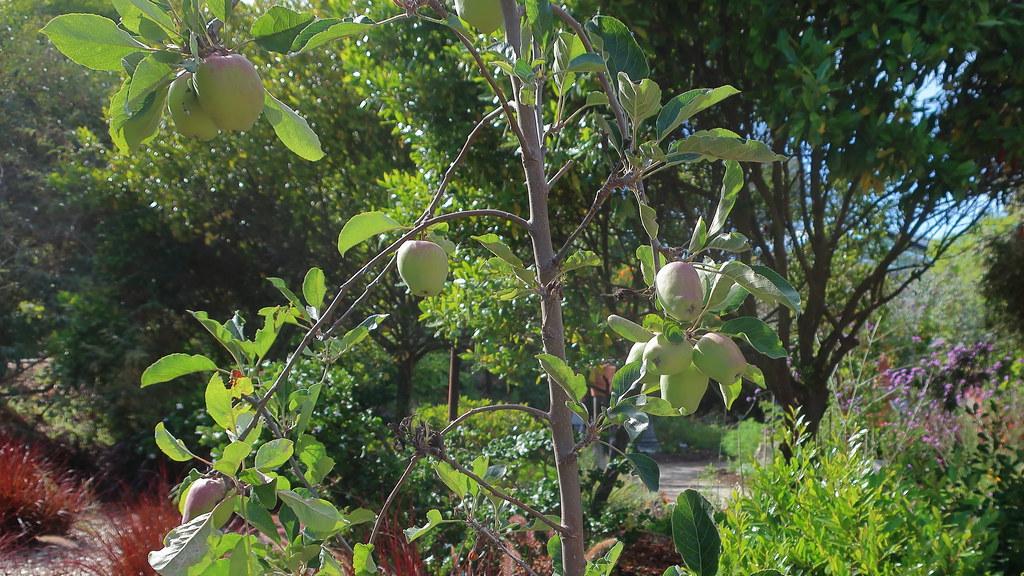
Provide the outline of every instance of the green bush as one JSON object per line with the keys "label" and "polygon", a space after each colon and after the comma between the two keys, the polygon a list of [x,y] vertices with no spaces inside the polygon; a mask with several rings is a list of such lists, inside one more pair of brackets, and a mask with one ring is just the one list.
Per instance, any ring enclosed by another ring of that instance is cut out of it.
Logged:
{"label": "green bush", "polygon": [[965,518],[955,523],[891,467],[878,467],[862,446],[862,433],[849,438],[825,437],[798,445],[790,461],[778,456],[769,466],[755,468],[746,493],[737,497],[724,512],[722,574],[743,574],[773,568],[791,575],[847,575],[984,574],[990,537],[985,518]]}
{"label": "green bush", "polygon": [[744,469],[756,462],[756,453],[763,439],[765,425],[753,419],[741,420],[736,427],[727,430],[721,439],[721,451],[732,460],[732,465],[738,469]]}
{"label": "green bush", "polygon": [[657,418],[653,427],[663,453],[678,454],[693,450],[705,451],[717,454],[726,431],[723,425],[716,423],[706,423],[695,418]]}

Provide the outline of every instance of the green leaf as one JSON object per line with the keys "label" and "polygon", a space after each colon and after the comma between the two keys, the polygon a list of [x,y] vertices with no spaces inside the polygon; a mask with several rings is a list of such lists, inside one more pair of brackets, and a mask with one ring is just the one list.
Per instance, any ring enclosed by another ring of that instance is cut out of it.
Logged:
{"label": "green leaf", "polygon": [[708,309],[712,312],[722,314],[737,310],[745,300],[749,293],[745,288],[728,280],[728,290],[722,292],[723,295],[719,294],[717,302],[712,304]]}
{"label": "green leaf", "polygon": [[652,286],[655,280],[655,276],[653,262],[653,250],[649,244],[644,244],[637,247],[636,251],[636,255],[640,262],[641,270],[644,281],[647,286]]}
{"label": "green leaf", "polygon": [[723,181],[719,203],[714,217],[708,232],[709,236],[714,236],[724,228],[726,221],[734,206],[736,198],[744,183],[743,171],[738,162],[730,160],[725,162],[726,170]]}
{"label": "green leaf", "polygon": [[353,556],[353,564],[354,576],[363,576],[374,575],[378,572],[377,567],[373,560],[372,555],[375,546],[368,544],[358,543],[354,545]]}
{"label": "green leaf", "polygon": [[386,314],[376,314],[368,317],[359,325],[347,332],[341,339],[333,341],[329,345],[329,352],[334,356],[338,356],[348,351],[353,347],[364,340],[372,330],[376,329],[382,321],[389,316]]}
{"label": "green leaf", "polygon": [[159,449],[167,456],[171,459],[178,462],[186,462],[196,457],[186,446],[183,441],[176,438],[166,429],[164,424],[161,422],[156,425],[154,433],[156,443]]}
{"label": "green leaf", "polygon": [[252,452],[252,444],[242,441],[234,441],[225,447],[221,457],[214,465],[214,469],[223,473],[229,476],[234,477],[245,458]]}
{"label": "green leaf", "polygon": [[292,457],[294,450],[294,444],[290,439],[280,438],[268,442],[262,445],[257,451],[255,458],[255,467],[260,470],[266,472],[277,468],[285,463]]}
{"label": "green leaf", "polygon": [[619,20],[610,16],[595,16],[591,21],[587,22],[586,28],[596,49],[603,53],[609,71],[610,79],[617,79],[620,72],[626,73],[631,80],[638,81],[649,76],[650,71],[645,54],[627,27]]}
{"label": "green leaf", "polygon": [[526,269],[522,260],[514,254],[511,250],[496,234],[491,233],[480,236],[472,236],[471,238],[479,242],[496,256],[500,258],[515,268]]}
{"label": "green leaf", "polygon": [[526,0],[525,3],[527,20],[533,30],[534,35],[543,44],[547,36],[553,29],[554,18],[552,9],[548,0]]}
{"label": "green leaf", "polygon": [[760,265],[756,265],[751,267],[754,272],[767,279],[776,287],[784,299],[783,304],[799,315],[801,306],[801,299],[800,295],[790,283],[785,278],[775,271],[770,268]]}
{"label": "green leaf", "polygon": [[712,89],[703,88],[691,90],[670,99],[663,107],[656,123],[659,141],[663,139],[691,117],[727,98],[740,92],[732,86],[728,85]]}
{"label": "green leaf", "polygon": [[747,251],[751,249],[748,238],[744,235],[738,232],[733,232],[729,233],[721,233],[714,237],[711,242],[707,245],[707,248],[717,250],[735,253],[739,253]]}
{"label": "green leaf", "polygon": [[742,375],[742,377],[753,383],[764,390],[766,386],[765,378],[762,371],[756,365],[748,363]]}
{"label": "green leaf", "polygon": [[704,248],[707,242],[708,232],[707,226],[702,216],[699,216],[690,240],[688,251],[692,254]]}
{"label": "green leaf", "polygon": [[699,131],[687,138],[675,141],[670,149],[674,152],[689,153],[695,153],[711,159],[732,160],[750,162],[772,162],[786,160],[785,156],[775,153],[765,144],[758,141],[745,139],[733,134],[718,129],[713,131]]}
{"label": "green leaf", "polygon": [[608,316],[607,321],[610,328],[619,335],[629,341],[634,343],[643,342],[647,342],[655,335],[642,326],[632,321],[617,315],[613,314]]}
{"label": "green leaf", "polygon": [[130,116],[141,110],[146,100],[154,91],[167,88],[173,78],[173,67],[161,61],[161,57],[157,54],[150,54],[141,61],[136,68],[129,84],[129,88],[125,106],[126,113]]}
{"label": "green leaf", "polygon": [[217,366],[213,361],[202,355],[191,355],[180,353],[174,353],[166,356],[158,360],[145,369],[141,377],[141,387],[146,387],[155,384],[169,381],[184,375],[198,372],[217,371]]}
{"label": "green leaf", "polygon": [[210,538],[220,526],[219,519],[227,519],[222,510],[228,506],[234,507],[234,498],[229,498],[219,504],[213,511],[198,516],[190,521],[175,528],[168,533],[163,540],[164,544],[161,549],[149,553],[148,558],[150,566],[162,576],[188,576],[191,567],[206,556],[210,545]]}
{"label": "green leaf", "polygon": [[586,250],[579,250],[570,255],[563,263],[561,267],[563,274],[585,267],[598,267],[602,265],[600,257],[594,252]]}
{"label": "green leaf", "polygon": [[[776,282],[756,272],[746,265],[738,261],[731,261],[724,264],[719,273],[731,279],[742,286],[754,296],[768,303],[778,303],[788,307],[795,312],[799,313],[799,300],[794,302],[791,294],[787,294],[784,290],[779,288]],[[782,277],[776,274],[780,280]]]}
{"label": "green leaf", "polygon": [[610,576],[615,567],[624,547],[623,542],[617,542],[603,557],[588,561],[586,568],[585,576]]}
{"label": "green leaf", "polygon": [[421,527],[414,527],[403,530],[408,542],[411,543],[429,532],[438,525],[446,523],[440,511],[436,509],[430,509],[427,514],[427,523]]}
{"label": "green leaf", "polygon": [[306,120],[289,107],[265,91],[264,114],[273,127],[278,138],[287,148],[300,157],[309,161],[317,161],[325,156],[318,136],[310,127]]}
{"label": "green leaf", "polygon": [[314,22],[301,31],[292,42],[291,50],[295,52],[305,52],[315,49],[332,41],[346,37],[364,33],[376,25],[373,21],[362,17],[354,20],[346,19],[327,19]]}
{"label": "green leaf", "polygon": [[726,321],[717,331],[732,336],[738,336],[743,338],[755,349],[770,358],[777,359],[786,357],[787,353],[775,330],[763,321],[755,317],[745,316]]}
{"label": "green leaf", "polygon": [[719,556],[721,552],[721,541],[713,519],[713,513],[710,503],[694,490],[688,489],[678,496],[675,509],[672,514],[672,533],[675,546],[687,567],[699,576],[713,576],[717,573]]}
{"label": "green leaf", "polygon": [[640,218],[643,226],[647,234],[652,238],[657,238],[660,230],[657,220],[657,214],[655,210],[648,205],[643,203],[638,203]]}
{"label": "green leaf", "polygon": [[78,64],[91,69],[115,71],[120,69],[122,59],[130,54],[146,49],[145,45],[137,41],[127,32],[121,29],[110,19],[93,14],[72,13],[58,16],[49,21],[41,30],[62,54]]}
{"label": "green leaf", "polygon": [[236,508],[236,512],[251,525],[268,537],[276,541],[279,537],[276,524],[267,509],[254,502],[249,498],[244,497],[239,500],[239,504]]}
{"label": "green leaf", "polygon": [[304,318],[308,318],[308,313],[303,306],[302,302],[294,292],[290,290],[286,283],[283,279],[275,277],[268,277],[267,279],[286,299]]}
{"label": "green leaf", "polygon": [[310,13],[300,12],[278,5],[272,7],[253,22],[251,30],[253,38],[260,46],[269,51],[283,53],[291,52],[292,43],[302,30],[314,20],[314,16]]}
{"label": "green leaf", "polygon": [[[601,56],[595,53],[585,53],[573,58],[568,64],[567,71],[575,73],[596,72],[603,72],[605,69],[605,63]],[[604,103],[608,103],[606,95]],[[588,104],[590,100],[588,96]]]}
{"label": "green leaf", "polygon": [[336,463],[333,458],[327,455],[326,447],[309,434],[305,434],[300,437],[297,447],[299,461],[307,468],[304,475],[311,484],[316,484],[322,481],[334,467]]}
{"label": "green leaf", "polygon": [[401,228],[401,224],[382,211],[372,211],[358,214],[349,219],[342,228],[338,238],[338,250],[342,256],[351,248],[376,235],[396,229]]}
{"label": "green leaf", "polygon": [[323,305],[327,290],[325,276],[322,270],[317,267],[309,269],[304,279],[302,289],[303,295],[307,303],[315,309],[319,310]]}
{"label": "green leaf", "polygon": [[126,110],[126,104],[130,87],[131,78],[125,80],[121,87],[111,98],[109,109],[110,121],[109,132],[112,140],[121,152],[135,151],[141,144],[150,140],[156,133],[160,124],[167,96],[167,90],[155,90],[148,95],[139,109],[134,115],[129,116]]}
{"label": "green leaf", "polygon": [[204,398],[207,411],[216,424],[225,430],[234,430],[236,424],[232,406],[232,397],[230,392],[225,386],[219,374],[214,374],[210,379],[205,390]]}
{"label": "green leaf", "polygon": [[[737,378],[734,382],[730,383],[718,382],[721,394],[727,410],[731,409],[732,405],[742,392],[742,378]],[[695,355],[694,360],[695,364],[699,362],[699,355]]]}
{"label": "green leaf", "polygon": [[446,462],[442,461],[438,461],[433,464],[433,468],[438,476],[447,487],[461,499],[466,497],[470,490],[470,478],[460,471],[456,470]]}
{"label": "green leaf", "polygon": [[631,463],[635,472],[640,478],[649,491],[656,492],[659,490],[660,482],[660,470],[657,462],[647,455],[637,452],[627,454],[627,457]]}
{"label": "green leaf", "polygon": [[617,370],[612,380],[612,392],[613,398],[619,398],[641,377],[642,367],[642,361],[639,360],[626,364]]}
{"label": "green leaf", "polygon": [[624,110],[633,122],[634,126],[638,126],[645,120],[657,114],[660,108],[661,90],[658,84],[651,80],[646,78],[637,83],[632,82],[626,72],[618,72],[618,85],[620,100]]}
{"label": "green leaf", "polygon": [[[586,53],[585,47],[577,35],[568,31],[562,31],[558,35],[554,48],[554,60],[553,65],[555,92],[558,96],[564,95],[575,82],[576,74],[570,68],[573,62]],[[601,71],[605,70],[604,60],[598,56]]]}
{"label": "green leaf", "polygon": [[234,2],[233,0],[207,0],[207,5],[216,18],[220,19],[223,22],[227,22],[230,18]]}
{"label": "green leaf", "polygon": [[581,375],[576,373],[559,357],[547,353],[543,353],[536,356],[540,362],[543,369],[553,380],[563,388],[572,399],[579,400],[583,398],[587,391],[587,386],[585,378]]}
{"label": "green leaf", "polygon": [[328,501],[321,499],[303,497],[291,490],[284,490],[279,492],[279,497],[295,514],[301,524],[311,531],[320,534],[334,532],[340,523],[344,523],[344,519],[335,507]]}
{"label": "green leaf", "polygon": [[[681,416],[680,409],[675,408],[667,401],[659,397],[647,397],[644,403],[637,406],[642,412],[655,416],[670,417]],[[643,398],[643,396],[639,396],[636,398]]]}

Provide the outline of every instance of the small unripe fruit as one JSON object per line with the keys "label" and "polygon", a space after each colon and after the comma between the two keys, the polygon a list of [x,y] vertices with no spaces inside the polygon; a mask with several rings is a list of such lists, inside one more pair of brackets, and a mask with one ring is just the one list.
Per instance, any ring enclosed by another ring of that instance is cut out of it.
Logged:
{"label": "small unripe fruit", "polygon": [[660,376],[661,397],[668,402],[676,409],[682,409],[685,416],[696,411],[708,387],[709,379],[695,365],[692,364],[677,374]]}
{"label": "small unripe fruit", "polygon": [[397,263],[399,274],[415,296],[428,297],[439,295],[442,290],[448,274],[448,263],[447,254],[438,244],[428,241],[407,241],[398,250]]}
{"label": "small unripe fruit", "polygon": [[694,361],[706,375],[722,384],[731,384],[737,380],[747,367],[747,363],[738,347],[732,339],[724,335],[716,333],[707,333],[696,344],[694,354]]}
{"label": "small unripe fruit", "polygon": [[505,23],[500,0],[456,0],[455,4],[458,15],[481,33],[489,34],[499,29]]}
{"label": "small unripe fruit", "polygon": [[264,104],[264,90],[259,74],[250,61],[240,54],[220,54],[207,57],[198,67],[195,76],[195,84],[200,105],[221,130],[246,130],[252,127],[261,114]]}
{"label": "small unripe fruit", "polygon": [[699,275],[692,264],[684,262],[671,262],[662,267],[657,274],[655,283],[658,300],[665,309],[669,316],[681,322],[691,322],[698,317],[703,307],[703,287]]}
{"label": "small unripe fruit", "polygon": [[683,370],[691,363],[693,350],[692,345],[684,339],[680,342],[674,342],[670,340],[663,334],[659,335],[647,342],[643,354],[643,359],[648,372],[659,376],[664,375],[675,374]]}
{"label": "small unripe fruit", "polygon": [[193,74],[186,72],[172,82],[169,89],[167,106],[177,131],[183,135],[206,141],[216,137],[219,133],[219,129],[212,119],[199,104],[198,96],[191,81]]}
{"label": "small unripe fruit", "polygon": [[211,511],[222,501],[227,492],[227,484],[222,478],[202,478],[190,484],[186,497],[182,518],[182,523],[186,523],[198,516]]}

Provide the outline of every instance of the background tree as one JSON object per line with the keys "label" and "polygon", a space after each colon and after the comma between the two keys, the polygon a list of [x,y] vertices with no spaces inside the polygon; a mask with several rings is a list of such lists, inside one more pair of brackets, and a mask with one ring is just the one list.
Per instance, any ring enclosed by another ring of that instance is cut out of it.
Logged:
{"label": "background tree", "polygon": [[[792,351],[792,369],[783,361],[762,361],[771,390],[784,405],[799,405],[815,424],[828,404],[828,379],[843,357],[857,345],[859,330],[875,313],[930,268],[970,226],[985,214],[993,199],[1020,186],[1024,139],[1012,126],[1020,123],[1024,109],[1020,12],[1011,4],[925,2],[909,4],[884,0],[866,4],[743,2],[683,2],[643,3],[643,10],[631,10],[631,24],[658,58],[654,63],[655,77],[664,87],[712,86],[733,78],[744,96],[728,100],[684,129],[687,133],[709,124],[737,127],[743,135],[763,139],[793,159],[784,164],[745,166],[748,183],[741,192],[735,227],[753,242],[753,257],[797,281],[809,305],[797,319],[784,309],[762,311],[774,317],[784,344]],[[692,222],[701,206],[694,198],[712,199],[706,170],[663,172],[650,183],[653,198],[682,219]],[[743,43],[711,41],[739,33]]]}

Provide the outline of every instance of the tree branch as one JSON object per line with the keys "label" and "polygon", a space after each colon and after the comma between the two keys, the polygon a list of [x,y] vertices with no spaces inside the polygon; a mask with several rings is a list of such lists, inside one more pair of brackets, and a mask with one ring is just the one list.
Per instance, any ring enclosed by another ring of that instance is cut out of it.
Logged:
{"label": "tree branch", "polygon": [[419,460],[420,455],[414,454],[411,458],[403,473],[385,501],[380,512],[375,520],[368,542],[369,545],[373,545],[379,533],[386,512],[396,497],[399,491],[411,474]]}
{"label": "tree branch", "polygon": [[609,176],[596,194],[591,206],[583,219],[573,232],[569,236],[554,257],[554,264],[557,265],[562,262],[568,253],[574,241],[590,223],[596,215],[600,208],[610,195],[613,189],[622,182],[620,179]]}
{"label": "tree branch", "polygon": [[510,558],[531,576],[539,576],[537,572],[532,569],[529,565],[503,543],[498,535],[494,533],[488,528],[473,519],[467,520],[468,525],[491,540],[504,554]]}
{"label": "tree branch", "polygon": [[521,411],[527,413],[544,422],[549,422],[549,417],[548,413],[542,410],[528,406],[519,404],[497,404],[474,408],[464,413],[448,424],[445,428],[441,430],[440,434],[445,435],[464,421],[477,414],[494,411]]}

